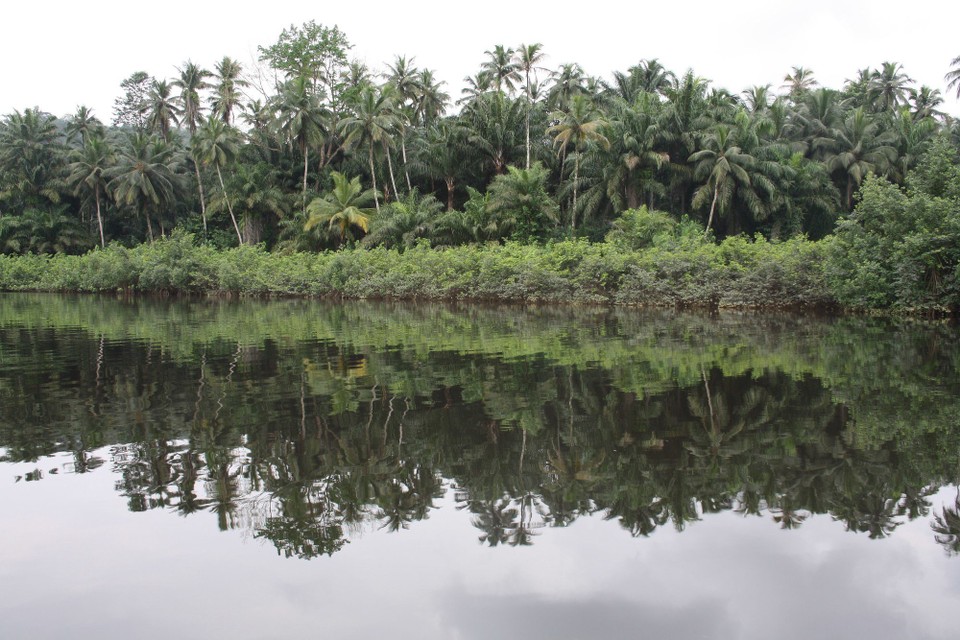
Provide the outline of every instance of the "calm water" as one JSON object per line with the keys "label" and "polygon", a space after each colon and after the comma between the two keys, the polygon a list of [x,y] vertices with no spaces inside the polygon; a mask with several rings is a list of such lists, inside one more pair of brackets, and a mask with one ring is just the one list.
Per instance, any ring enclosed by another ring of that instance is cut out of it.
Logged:
{"label": "calm water", "polygon": [[825,320],[776,315],[684,315],[651,312],[270,302],[162,302],[5,294],[0,300],[0,633],[2,638],[602,638],[956,638],[960,580],[960,340],[956,326],[855,318]]}

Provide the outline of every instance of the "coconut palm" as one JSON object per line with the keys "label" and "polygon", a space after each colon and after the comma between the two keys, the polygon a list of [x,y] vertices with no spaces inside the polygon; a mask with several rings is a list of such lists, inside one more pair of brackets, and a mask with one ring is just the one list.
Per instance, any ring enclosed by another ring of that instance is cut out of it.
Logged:
{"label": "coconut palm", "polygon": [[321,144],[328,131],[329,112],[322,107],[309,79],[303,75],[287,81],[273,101],[277,112],[276,125],[279,133],[292,146],[298,147],[303,157],[302,200],[302,212],[306,213],[306,198],[310,148]]}
{"label": "coconut palm", "polygon": [[102,136],[90,136],[85,141],[82,147],[74,151],[72,155],[72,161],[68,168],[69,174],[66,182],[74,186],[74,192],[78,194],[82,191],[87,191],[93,198],[95,205],[101,247],[105,247],[105,242],[101,206],[101,196],[108,191],[107,186],[107,173],[114,162],[114,153],[110,144]]}
{"label": "coconut palm", "polygon": [[204,165],[211,165],[215,168],[227,208],[238,238],[238,243],[243,245],[243,238],[233,208],[231,200],[227,193],[222,174],[222,167],[234,163],[238,150],[238,133],[224,120],[219,119],[214,115],[210,115],[204,122],[196,134],[194,147],[195,159]]}
{"label": "coconut palm", "polygon": [[237,61],[226,56],[216,64],[214,76],[215,80],[212,86],[213,92],[211,104],[213,112],[227,124],[231,123],[233,113],[240,103],[242,98],[242,89],[250,84],[241,77],[242,71],[242,65]]}
{"label": "coconut palm", "polygon": [[635,103],[631,105],[619,100],[614,103],[608,133],[611,155],[616,158],[616,163],[607,179],[606,190],[613,201],[616,210],[631,209],[639,207],[645,194],[649,196],[663,192],[663,188],[654,180],[654,174],[671,160],[666,146],[671,140],[671,135],[661,126],[662,106],[650,93],[643,93]]}
{"label": "coconut palm", "polygon": [[587,79],[582,68],[576,63],[562,64],[560,69],[554,76],[550,87],[545,98],[548,108],[555,110],[564,110],[574,95],[586,93],[586,87]]}
{"label": "coconut palm", "polygon": [[[212,73],[189,60],[182,67],[178,69],[179,75],[171,84],[181,90],[178,100],[182,115],[181,124],[185,124],[192,138],[196,132],[198,124],[203,120],[200,92],[211,87],[206,78],[212,77]],[[193,162],[201,208],[201,215],[205,233],[207,229],[206,206],[203,184],[198,163]]]}
{"label": "coconut palm", "polygon": [[559,147],[558,152],[565,160],[569,149],[572,147],[574,159],[574,170],[572,184],[571,229],[576,230],[577,187],[579,178],[580,148],[589,143],[596,143],[608,149],[610,144],[603,131],[607,123],[590,99],[578,93],[570,100],[568,112],[554,112],[553,118],[557,123],[547,129],[547,133],[554,136],[555,146]]}
{"label": "coconut palm", "polygon": [[342,246],[349,240],[353,239],[352,228],[356,227],[366,233],[369,227],[370,218],[375,212],[365,206],[376,196],[372,190],[363,190],[359,177],[349,178],[341,173],[334,171],[331,175],[333,182],[333,190],[324,197],[314,199],[307,207],[308,218],[304,226],[304,231],[308,232],[315,228],[326,228],[326,231],[337,238]]}
{"label": "coconut palm", "polygon": [[784,84],[779,88],[787,89],[790,99],[796,102],[805,94],[814,89],[818,84],[814,77],[814,71],[800,66],[793,66],[791,70],[784,78]]}
{"label": "coconut palm", "polygon": [[954,67],[945,75],[944,79],[948,82],[947,87],[948,90],[956,89],[957,98],[960,99],[960,56],[959,56],[951,60],[950,64]]}
{"label": "coconut palm", "polygon": [[893,112],[906,103],[906,99],[909,89],[908,84],[914,80],[905,74],[900,63],[884,62],[879,70],[875,71],[871,79],[870,88],[870,94],[875,108],[880,111]]}
{"label": "coconut palm", "polygon": [[492,51],[488,50],[484,52],[489,58],[481,64],[481,69],[489,74],[496,91],[501,92],[513,93],[520,78],[520,66],[514,58],[515,51],[511,48],[506,48],[502,45],[496,45]]}
{"label": "coconut palm", "polygon": [[103,123],[93,114],[93,110],[82,105],[77,107],[75,114],[69,118],[65,131],[68,144],[74,144],[78,138],[81,145],[92,135],[102,135],[104,130]]}
{"label": "coconut palm", "polygon": [[147,124],[150,130],[160,135],[165,141],[169,141],[171,127],[179,124],[179,116],[182,111],[172,95],[172,85],[165,80],[154,80],[150,88],[147,99]]}
{"label": "coconut palm", "polygon": [[189,60],[181,68],[177,68],[179,75],[171,84],[181,90],[178,100],[182,115],[181,123],[185,125],[192,136],[196,132],[198,125],[203,121],[201,92],[212,87],[207,80],[214,74]]}
{"label": "coconut palm", "polygon": [[[353,113],[340,122],[341,132],[344,136],[344,148],[367,147],[369,168],[373,186],[372,192],[376,211],[380,210],[374,161],[375,147],[380,146],[386,153],[388,162],[390,166],[389,148],[392,144],[397,125],[397,120],[394,110],[394,95],[395,91],[390,84],[381,88],[368,85],[362,88],[356,99],[351,105]],[[394,183],[394,194],[396,190],[391,168],[391,179]]]}
{"label": "coconut palm", "polygon": [[432,70],[422,69],[417,80],[418,92],[414,100],[414,108],[415,120],[419,125],[428,126],[444,115],[450,96],[441,89],[445,81],[436,81]]}
{"label": "coconut palm", "polygon": [[[525,123],[526,169],[530,169],[530,114],[533,104],[533,98],[532,93],[533,85],[536,81],[536,71],[546,69],[537,65],[546,57],[542,50],[543,45],[539,42],[530,45],[522,44],[515,57],[515,63],[520,71],[524,73],[526,102]],[[530,80],[533,75],[533,82]]]}

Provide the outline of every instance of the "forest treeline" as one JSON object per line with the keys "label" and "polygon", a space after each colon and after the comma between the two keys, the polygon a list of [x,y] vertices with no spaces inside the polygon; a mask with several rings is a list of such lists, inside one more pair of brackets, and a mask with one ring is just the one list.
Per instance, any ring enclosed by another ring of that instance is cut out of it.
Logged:
{"label": "forest treeline", "polygon": [[[723,253],[718,242],[742,236],[764,243],[816,241],[822,280],[833,284],[819,293],[845,306],[956,311],[960,257],[960,125],[943,111],[940,90],[915,84],[898,62],[860,70],[839,89],[820,86],[812,69],[793,67],[780,86],[753,86],[736,95],[691,71],[675,73],[651,58],[605,78],[590,75],[575,63],[551,65],[541,44],[492,47],[460,96],[451,96],[434,74],[411,57],[397,56],[380,71],[350,60],[350,40],[337,28],[310,22],[285,29],[274,44],[259,47],[259,63],[246,67],[227,56],[208,69],[188,59],[163,78],[138,70],[122,82],[109,125],[84,106],[62,120],[35,106],[4,116],[0,125],[0,251],[6,254],[80,254],[112,243],[116,253],[183,231],[199,249],[259,245],[262,251],[287,256],[349,247],[389,249],[397,262],[407,248],[428,247],[499,256],[509,242],[536,247],[580,239],[608,247],[608,252],[663,250],[663,235],[686,238],[689,251]],[[948,90],[960,87],[960,56],[946,75]],[[623,275],[613,268],[599,287],[621,289]],[[629,257],[623,273],[656,257]],[[15,281],[4,288],[44,288],[33,281]],[[697,280],[706,276],[692,268],[685,273]],[[652,288],[670,285],[657,276]]]}

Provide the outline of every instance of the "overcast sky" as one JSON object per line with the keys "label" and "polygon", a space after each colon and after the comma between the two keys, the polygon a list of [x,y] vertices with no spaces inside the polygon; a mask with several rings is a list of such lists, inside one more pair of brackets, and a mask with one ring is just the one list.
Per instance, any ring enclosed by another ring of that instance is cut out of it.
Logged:
{"label": "overcast sky", "polygon": [[736,93],[752,85],[770,83],[777,89],[792,66],[810,67],[821,84],[838,88],[862,67],[878,67],[885,61],[898,61],[915,81],[939,89],[947,99],[945,111],[960,117],[960,103],[943,81],[951,60],[960,55],[960,2],[941,0],[929,3],[845,0],[703,2],[696,0],[665,2],[530,2],[491,0],[468,3],[432,0],[344,2],[339,3],[274,0],[254,4],[172,0],[155,4],[95,0],[91,2],[12,3],[5,6],[0,35],[0,115],[35,106],[59,116],[71,114],[79,103],[92,107],[101,120],[109,121],[121,80],[138,70],[169,79],[188,58],[208,68],[226,54],[246,64],[256,59],[258,45],[273,44],[284,27],[312,20],[328,26],[338,25],[354,45],[350,55],[378,68],[398,54],[416,57],[417,66],[433,68],[454,98],[459,97],[462,78],[477,71],[486,51],[497,44],[542,43],[551,68],[577,61],[588,73],[607,78],[643,59],[656,58],[677,74],[689,69]]}

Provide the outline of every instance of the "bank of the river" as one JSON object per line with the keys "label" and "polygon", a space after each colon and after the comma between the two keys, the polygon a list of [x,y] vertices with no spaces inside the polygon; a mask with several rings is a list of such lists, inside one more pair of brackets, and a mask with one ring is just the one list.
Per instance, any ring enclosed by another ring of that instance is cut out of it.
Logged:
{"label": "bank of the river", "polygon": [[126,290],[142,292],[327,297],[637,305],[766,308],[821,308],[837,306],[824,273],[825,244],[798,239],[777,243],[733,238],[720,243],[682,243],[672,247],[635,250],[610,243],[566,241],[543,245],[506,244],[435,249],[423,246],[406,250],[362,249],[316,254],[307,253],[277,254],[246,246],[224,251],[196,245],[188,235],[180,235],[128,249],[116,245],[79,256],[0,256],[0,289],[8,291],[53,291],[96,292]]}
{"label": "bank of the river", "polygon": [[669,245],[636,249],[617,242],[591,243],[581,239],[533,246],[515,243],[436,248],[420,246],[403,251],[383,249],[349,249],[336,252],[279,254],[248,246],[221,251],[195,243],[191,235],[179,234],[131,249],[115,245],[78,256],[0,256],[0,291],[124,292],[253,296],[297,296],[322,298],[466,301],[763,309],[853,310],[874,309],[945,314],[956,311],[934,299],[917,306],[867,296],[865,290],[850,286],[851,277],[831,238],[817,242],[799,238],[779,242],[733,237],[718,243],[682,239]]}

